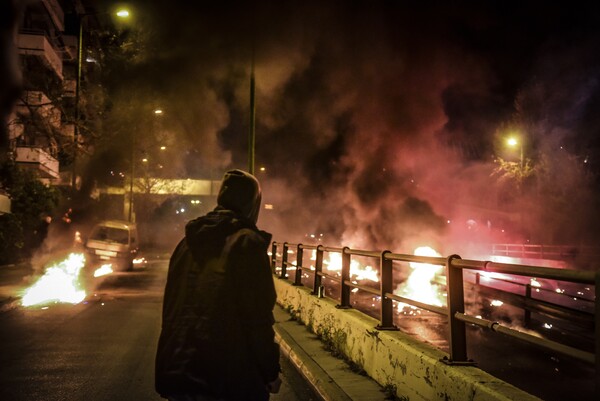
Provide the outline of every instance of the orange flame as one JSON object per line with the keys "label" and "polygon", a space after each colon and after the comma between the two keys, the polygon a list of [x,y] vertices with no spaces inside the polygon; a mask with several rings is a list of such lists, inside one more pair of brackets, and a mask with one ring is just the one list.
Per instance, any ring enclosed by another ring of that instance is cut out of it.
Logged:
{"label": "orange flame", "polygon": [[[445,294],[440,290],[439,285],[433,282],[436,276],[443,273],[443,266],[421,263],[409,262],[412,271],[407,280],[403,283],[398,285],[394,294],[430,305],[443,306],[446,302]],[[423,246],[415,249],[414,255],[438,257],[441,255],[431,247]],[[406,307],[415,308],[403,303],[399,303],[398,307],[399,311]]]}
{"label": "orange flame", "polygon": [[75,304],[79,303],[85,299],[86,295],[82,285],[79,281],[80,272],[85,265],[85,258],[83,254],[79,253],[71,253],[66,259],[56,263],[47,268],[43,276],[27,290],[22,298],[22,306],[29,306],[52,303],[68,303]]}
{"label": "orange flame", "polygon": [[[369,280],[375,282],[379,282],[378,271],[374,270],[372,266],[361,266],[357,260],[351,260],[350,265],[350,277],[356,280]],[[331,253],[328,259],[324,259],[323,264],[326,269],[330,272],[338,272],[341,276],[342,264],[342,255],[339,253]]]}
{"label": "orange flame", "polygon": [[107,275],[113,273],[112,264],[105,264],[100,267],[101,268],[96,269],[94,273],[94,277],[99,277]]}

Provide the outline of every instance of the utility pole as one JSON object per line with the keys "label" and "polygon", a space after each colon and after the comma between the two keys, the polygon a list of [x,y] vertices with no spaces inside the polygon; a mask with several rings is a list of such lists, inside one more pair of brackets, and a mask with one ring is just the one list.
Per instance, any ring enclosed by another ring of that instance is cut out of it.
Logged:
{"label": "utility pole", "polygon": [[255,166],[255,85],[254,62],[254,50],[253,48],[252,57],[251,71],[250,84],[250,124],[248,140],[248,171],[250,174],[254,174]]}
{"label": "utility pole", "polygon": [[131,157],[130,170],[129,195],[128,221],[133,223],[133,188],[134,178],[135,168],[134,170],[135,164],[135,129],[131,134],[131,146],[130,153],[131,151],[130,159]]}
{"label": "utility pole", "polygon": [[86,15],[82,13],[79,17],[78,45],[77,64],[77,70],[75,98],[75,120],[73,144],[73,155],[72,170],[71,185],[73,192],[76,188],[76,176],[77,178],[76,168],[78,156],[79,130],[80,120],[80,90],[82,75],[83,30],[83,19]]}

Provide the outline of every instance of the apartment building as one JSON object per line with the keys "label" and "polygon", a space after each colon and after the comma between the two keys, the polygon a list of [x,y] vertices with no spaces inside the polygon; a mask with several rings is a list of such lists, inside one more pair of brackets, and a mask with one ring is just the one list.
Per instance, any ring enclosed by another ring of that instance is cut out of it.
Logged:
{"label": "apartment building", "polygon": [[[41,181],[51,185],[68,185],[72,184],[73,158],[76,150],[75,141],[76,105],[78,60],[77,9],[81,7],[80,1],[34,0],[28,2],[21,19],[16,39],[23,78],[23,92],[8,123],[10,149],[18,165],[35,171]],[[72,22],[70,27],[66,25],[66,19]]]}

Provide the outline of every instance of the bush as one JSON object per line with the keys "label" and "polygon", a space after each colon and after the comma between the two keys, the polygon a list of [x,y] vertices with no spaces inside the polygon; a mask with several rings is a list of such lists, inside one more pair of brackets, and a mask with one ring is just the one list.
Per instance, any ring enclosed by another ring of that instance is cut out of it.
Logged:
{"label": "bush", "polygon": [[24,241],[23,231],[19,220],[17,216],[13,214],[2,214],[0,217],[0,264],[16,263],[22,256]]}
{"label": "bush", "polygon": [[29,256],[43,240],[39,233],[44,223],[43,219],[47,215],[52,215],[59,201],[59,193],[55,188],[47,186],[40,182],[32,172],[18,168],[13,162],[10,161],[0,166],[0,184],[8,193],[11,199],[11,214],[2,215],[0,226],[0,260],[16,260],[22,257]]}

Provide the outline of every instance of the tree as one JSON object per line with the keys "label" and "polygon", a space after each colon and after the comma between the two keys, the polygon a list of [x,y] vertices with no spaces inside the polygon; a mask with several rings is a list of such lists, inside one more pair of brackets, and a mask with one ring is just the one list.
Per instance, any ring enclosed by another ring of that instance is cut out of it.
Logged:
{"label": "tree", "polygon": [[508,161],[498,156],[493,162],[498,166],[492,171],[492,176],[497,176],[500,181],[513,181],[518,191],[522,193],[524,182],[529,178],[535,175],[537,170],[531,159],[527,158],[520,162]]}
{"label": "tree", "polygon": [[0,184],[8,193],[11,199],[12,214],[1,215],[2,224],[0,224],[0,241],[4,244],[0,248],[0,259],[5,262],[17,260],[22,257],[29,256],[43,241],[42,235],[46,216],[52,216],[59,202],[59,192],[53,187],[47,186],[40,182],[31,171],[20,169],[13,163],[9,161],[0,166]]}

